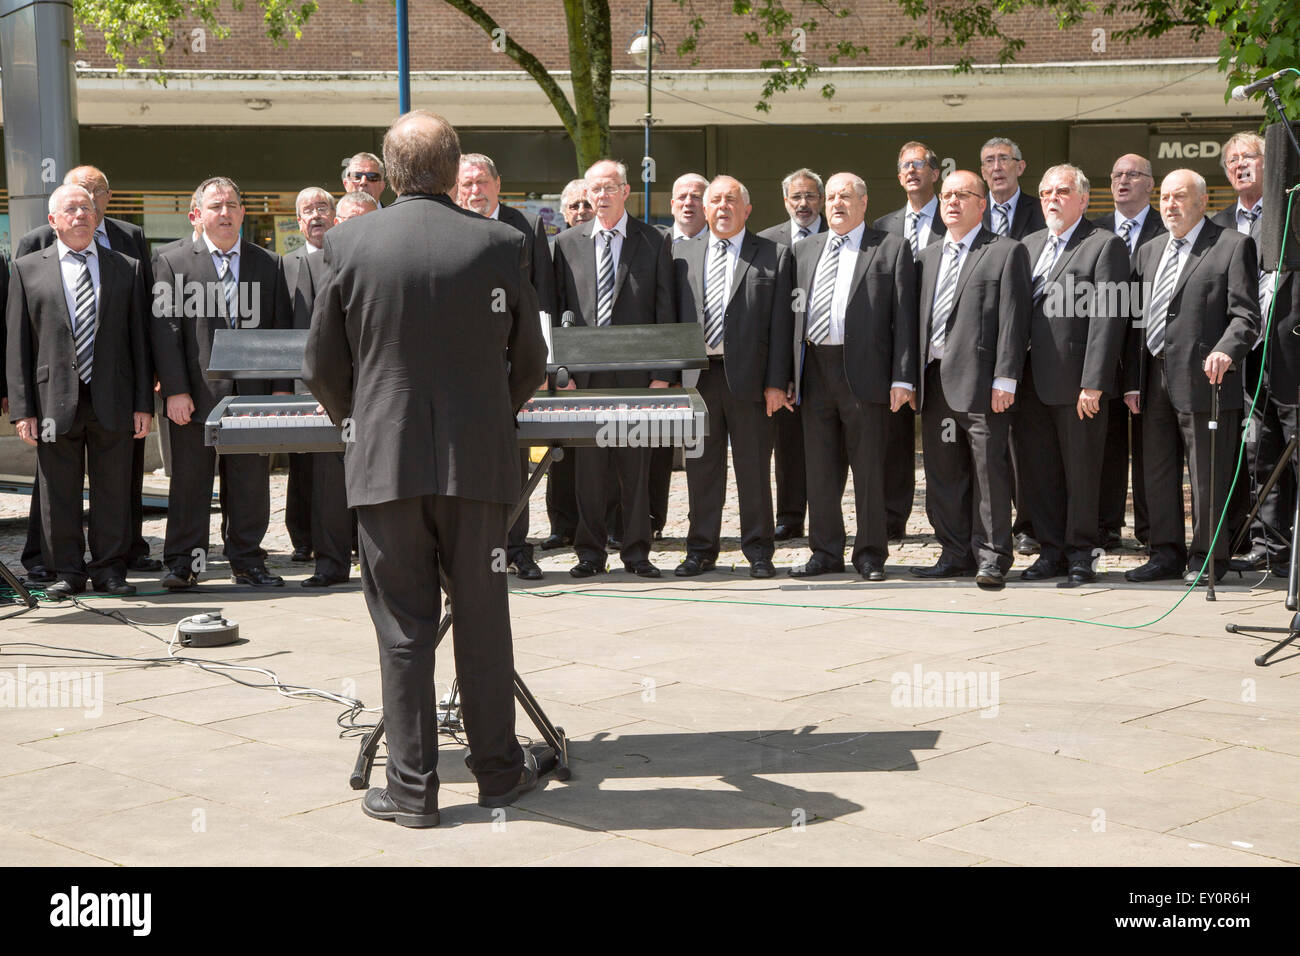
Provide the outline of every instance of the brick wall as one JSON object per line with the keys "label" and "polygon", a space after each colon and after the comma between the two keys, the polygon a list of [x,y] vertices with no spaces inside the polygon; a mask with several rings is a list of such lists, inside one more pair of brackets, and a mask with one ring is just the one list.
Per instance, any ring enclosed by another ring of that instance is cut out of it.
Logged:
{"label": "brick wall", "polygon": [[[280,48],[267,39],[255,2],[239,13],[223,6],[222,19],[232,32],[225,40],[206,35],[204,52],[188,52],[192,25],[180,24],[168,65],[175,69],[254,70],[395,70],[395,12],[386,0],[323,0],[299,38]],[[1049,13],[1035,11],[1008,18],[1007,30],[1027,41],[1016,62],[1204,56],[1216,55],[1218,38],[1211,32],[1198,43],[1191,43],[1185,30],[1158,40],[1143,40],[1127,45],[1110,38],[1110,31],[1130,24],[1131,18],[1091,17],[1087,23],[1062,33]],[[669,48],[662,62],[665,69],[755,68],[772,49],[770,42],[754,48],[742,35],[757,28],[752,20],[732,14],[730,0],[695,0],[694,9],[707,18],[694,63],[676,54],[675,45],[688,34],[687,15],[673,0],[662,0],[655,8],[655,28]],[[491,49],[492,40],[474,22],[439,0],[418,0],[410,5],[411,68],[416,71],[517,69],[507,57]],[[870,51],[857,65],[892,66],[950,63],[957,57],[950,47],[918,52],[896,46],[895,39],[915,26],[891,0],[844,0],[853,15],[844,20],[824,24],[808,36],[807,58],[823,66],[829,63],[822,44],[841,39],[868,44]],[[484,0],[483,5],[516,40],[552,69],[568,69],[567,36],[560,0]],[[643,24],[644,4],[639,0],[612,0],[614,68],[636,69],[626,52],[627,44]],[[76,58],[97,67],[112,66],[100,39],[88,31],[87,46]],[[996,45],[982,40],[968,49],[977,62],[993,62]],[[1093,51],[1097,28],[1107,30],[1105,52]],[[798,19],[799,0],[786,0]]]}

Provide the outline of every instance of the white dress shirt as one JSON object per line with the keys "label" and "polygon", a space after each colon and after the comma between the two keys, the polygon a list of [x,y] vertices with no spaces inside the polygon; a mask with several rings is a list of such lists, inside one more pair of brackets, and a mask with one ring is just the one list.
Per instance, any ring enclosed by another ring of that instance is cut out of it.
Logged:
{"label": "white dress shirt", "polygon": [[[738,234],[729,238],[725,262],[725,289],[723,301],[724,310],[731,296],[736,265],[739,258],[739,250],[747,232],[743,228]],[[715,250],[721,240],[708,230],[707,248],[705,260],[704,272],[706,284]],[[721,340],[716,347],[710,348],[706,346],[706,353],[710,356],[723,356],[723,344]],[[704,290],[706,302],[709,295],[707,285]]]}
{"label": "white dress shirt", "polygon": [[[1062,253],[1082,220],[1082,217],[1064,231],[1058,236],[1054,236],[1057,240],[1054,250],[1054,254],[1050,264],[1047,266],[1046,274],[1050,275],[1051,271],[1059,260]],[[1036,261],[1033,265],[1036,275],[1038,263]],[[1053,235],[1049,231],[1049,236]]]}
{"label": "white dress shirt", "polygon": [[[846,234],[838,249],[837,270],[831,302],[829,335],[822,345],[838,346],[844,344],[844,328],[847,305],[852,293],[852,279],[860,246],[866,228],[864,222]],[[830,254],[836,234],[831,230],[817,266]],[[818,273],[814,268],[813,276]]]}
{"label": "white dress shirt", "polygon": [[697,237],[708,228],[707,226],[701,227],[700,231],[693,235],[688,235],[683,232],[678,224],[674,222],[672,229],[671,237],[673,244],[683,241],[688,241]]}
{"label": "white dress shirt", "polygon": [[1246,235],[1250,234],[1252,224],[1251,220],[1243,217],[1242,213],[1254,212],[1257,221],[1262,213],[1262,199],[1256,202],[1253,207],[1248,210],[1239,199],[1234,211],[1234,217],[1236,221],[1236,228],[1238,232]]}
{"label": "white dress shirt", "polygon": [[[616,275],[620,259],[622,244],[627,235],[627,229],[628,215],[625,210],[622,216],[612,228],[615,234],[610,243],[610,252],[612,260],[612,266]],[[599,250],[605,242],[602,232],[607,230],[598,219],[594,219],[592,233],[593,246],[596,250],[597,276],[599,282]]]}
{"label": "white dress shirt", "polygon": [[909,205],[904,217],[904,237],[910,239],[907,233],[907,217],[915,212],[919,214],[916,222],[914,234],[917,240],[917,248],[918,252],[926,248],[927,243],[924,239],[931,227],[931,223],[935,220],[938,204],[938,199],[935,195],[920,211],[914,210]]}
{"label": "white dress shirt", "polygon": [[1022,190],[1018,187],[1015,193],[1005,202],[996,201],[990,192],[987,197],[989,203],[990,229],[996,232],[996,224],[994,204],[1002,205],[1009,204],[1007,215],[1007,235],[1010,236],[1012,226],[1018,209],[1018,205],[1023,196]]}
{"label": "white dress shirt", "polygon": [[798,235],[800,229],[806,228],[810,236],[818,234],[821,230],[821,218],[820,215],[813,220],[811,225],[805,227],[792,218],[790,221],[791,231],[791,248],[802,238],[807,238]]}
{"label": "white dress shirt", "polygon": [[[76,309],[76,289],[82,266],[81,262],[70,254],[72,249],[56,237],[56,246],[69,320],[70,327],[75,327]],[[94,289],[97,315],[100,295],[100,279],[98,245],[93,240],[86,249],[78,252],[89,252],[85,263],[90,272],[92,282]]]}
{"label": "white dress shirt", "polygon": [[[936,277],[935,294],[936,299],[950,270],[956,269],[959,273],[982,226],[977,226],[959,239],[949,231],[944,238],[944,248],[940,257],[941,263],[939,272]],[[1017,382],[1013,379],[997,377],[993,379],[992,388],[1015,394]],[[928,344],[929,361],[939,360],[943,358],[944,348],[935,349],[932,339]],[[961,247],[955,262],[952,262],[946,248],[947,242],[958,242]],[[956,300],[952,308],[956,308]],[[932,328],[929,333],[934,333]],[[933,310],[934,301],[931,305]]]}
{"label": "white dress shirt", "polygon": [[1150,205],[1145,205],[1133,216],[1125,216],[1117,207],[1114,212],[1115,218],[1113,232],[1122,238],[1121,228],[1124,222],[1131,219],[1136,223],[1129,236],[1127,244],[1130,256],[1136,251],[1140,235],[1144,226],[1146,218],[1154,211]]}
{"label": "white dress shirt", "polygon": [[[223,255],[205,231],[202,238],[210,253],[213,264],[219,278],[222,272],[221,262]],[[236,282],[239,280],[240,272],[239,239],[237,239],[231,250],[232,254],[229,260],[230,268]]]}

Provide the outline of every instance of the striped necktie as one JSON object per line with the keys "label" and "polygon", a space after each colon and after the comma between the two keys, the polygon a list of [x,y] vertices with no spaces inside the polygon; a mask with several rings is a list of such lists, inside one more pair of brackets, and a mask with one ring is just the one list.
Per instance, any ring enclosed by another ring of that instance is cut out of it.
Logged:
{"label": "striped necktie", "polygon": [[86,260],[92,253],[88,251],[80,252],[69,251],[69,255],[81,263],[74,292],[76,305],[73,332],[78,375],[87,386],[91,380],[93,367],[94,341],[97,323],[96,314],[96,300],[92,277]]}
{"label": "striped necktie", "polygon": [[998,215],[994,219],[994,231],[999,235],[1008,235],[1010,226],[1010,217],[1011,203],[994,203],[994,209]]}
{"label": "striped necktie", "polygon": [[611,323],[614,294],[614,269],[612,251],[612,240],[615,234],[615,230],[601,230],[600,234],[604,241],[603,246],[598,246],[597,281],[597,326],[606,326]]}
{"label": "striped necktie", "polygon": [[94,239],[101,247],[111,250],[111,245],[105,228],[101,225],[94,233]]}
{"label": "striped necktie", "polygon": [[238,283],[232,268],[232,259],[238,253],[233,248],[230,252],[217,252],[221,259],[219,277],[222,283],[225,306],[225,314],[230,328],[236,328],[238,317],[237,313]]}
{"label": "striped necktie", "polygon": [[1133,234],[1138,222],[1134,219],[1127,219],[1121,224],[1119,235],[1125,243],[1132,255],[1133,250]]}
{"label": "striped necktie", "polygon": [[955,300],[955,294],[959,273],[959,258],[963,244],[948,240],[945,244],[945,254],[949,257],[947,270],[942,283],[937,292],[932,312],[930,341],[932,353],[941,353],[946,339],[946,328]]}
{"label": "striped necktie", "polygon": [[1049,236],[1034,269],[1032,297],[1035,304],[1043,295],[1047,277],[1055,261],[1057,244],[1062,240],[1055,236]]}
{"label": "striped necktie", "polygon": [[715,348],[722,342],[726,299],[727,275],[727,263],[729,240],[721,238],[714,247],[714,253],[707,272],[705,295],[705,335],[706,343],[709,348]]}
{"label": "striped necktie", "polygon": [[907,214],[906,236],[910,244],[914,259],[919,255],[919,243],[917,231],[920,216],[920,212],[912,211]]}
{"label": "striped necktie", "polygon": [[829,337],[831,325],[831,307],[838,269],[838,259],[841,247],[846,240],[846,236],[835,235],[830,238],[828,250],[822,259],[815,273],[813,284],[813,296],[809,314],[808,329],[806,335],[807,340],[815,345],[823,344]]}
{"label": "striped necktie", "polygon": [[1179,256],[1181,249],[1188,243],[1187,239],[1173,238],[1171,242],[1169,254],[1156,282],[1146,313],[1147,334],[1146,339],[1149,351],[1154,356],[1160,356],[1164,343],[1167,310],[1171,302],[1179,268]]}
{"label": "striped necktie", "polygon": [[796,234],[796,239],[803,239],[807,238],[812,234],[808,227],[800,227]]}
{"label": "striped necktie", "polygon": [[1260,216],[1261,212],[1258,206],[1248,211],[1238,206],[1237,211],[1238,223],[1244,221],[1249,224],[1247,227],[1248,232],[1250,227]]}

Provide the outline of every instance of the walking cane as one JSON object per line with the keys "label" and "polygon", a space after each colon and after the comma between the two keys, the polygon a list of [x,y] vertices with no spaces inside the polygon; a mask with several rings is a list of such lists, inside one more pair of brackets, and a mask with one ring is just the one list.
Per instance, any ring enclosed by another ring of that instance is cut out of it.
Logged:
{"label": "walking cane", "polygon": [[[1208,425],[1210,433],[1209,511],[1212,524],[1216,509],[1215,481],[1216,463],[1216,439],[1218,428],[1220,393],[1221,386],[1216,384],[1212,394],[1212,409],[1211,418]],[[1218,535],[1212,531],[1208,557],[1208,574],[1206,601],[1216,602],[1215,587],[1215,563],[1214,548]]]}

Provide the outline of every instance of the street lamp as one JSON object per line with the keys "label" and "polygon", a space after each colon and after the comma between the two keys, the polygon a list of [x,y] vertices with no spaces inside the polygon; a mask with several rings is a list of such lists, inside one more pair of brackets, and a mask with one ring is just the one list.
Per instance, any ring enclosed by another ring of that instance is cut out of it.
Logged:
{"label": "street lamp", "polygon": [[648,224],[650,217],[651,182],[654,168],[651,156],[652,98],[652,75],[654,60],[663,54],[665,47],[663,39],[653,31],[653,0],[647,0],[644,29],[633,36],[627,52],[634,62],[646,67],[646,111],[643,121],[645,129],[642,177],[644,184],[644,219]]}

